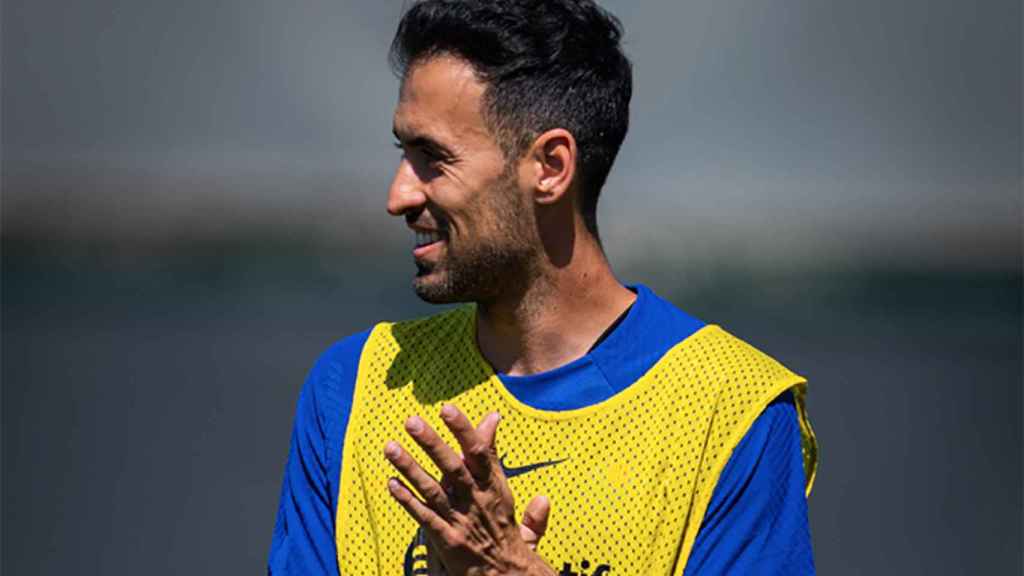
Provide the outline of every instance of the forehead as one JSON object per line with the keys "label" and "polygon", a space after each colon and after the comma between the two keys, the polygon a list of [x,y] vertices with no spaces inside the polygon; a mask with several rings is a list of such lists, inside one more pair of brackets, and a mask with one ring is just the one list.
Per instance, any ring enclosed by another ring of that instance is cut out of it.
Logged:
{"label": "forehead", "polygon": [[413,65],[402,82],[399,99],[394,116],[395,129],[401,138],[425,136],[446,141],[483,138],[490,141],[490,133],[483,120],[481,109],[485,87],[477,78],[471,66],[463,60],[447,55],[439,55]]}

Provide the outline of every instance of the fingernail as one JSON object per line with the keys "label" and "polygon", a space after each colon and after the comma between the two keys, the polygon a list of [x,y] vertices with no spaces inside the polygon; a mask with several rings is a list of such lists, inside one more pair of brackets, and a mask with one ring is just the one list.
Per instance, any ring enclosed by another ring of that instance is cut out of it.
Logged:
{"label": "fingernail", "polygon": [[399,483],[396,479],[392,478],[388,480],[388,485],[389,489],[393,492],[397,491],[399,488]]}
{"label": "fingernail", "polygon": [[397,442],[391,441],[386,444],[384,451],[385,455],[389,458],[392,459],[396,458],[399,454],[399,448]]}
{"label": "fingernail", "polygon": [[493,412],[494,416],[496,419],[496,423],[501,421],[502,419],[502,417],[500,413],[498,412]]}
{"label": "fingernail", "polygon": [[423,421],[417,416],[413,416],[408,419],[406,423],[406,428],[409,432],[414,433],[418,433],[422,430],[423,426]]}
{"label": "fingernail", "polygon": [[451,405],[446,404],[442,407],[441,412],[441,416],[448,419],[455,417],[456,413],[455,408]]}

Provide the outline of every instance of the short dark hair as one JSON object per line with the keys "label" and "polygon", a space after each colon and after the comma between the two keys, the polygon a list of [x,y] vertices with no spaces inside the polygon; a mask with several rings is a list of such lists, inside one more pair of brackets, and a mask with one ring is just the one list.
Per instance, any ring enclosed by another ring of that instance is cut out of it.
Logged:
{"label": "short dark hair", "polygon": [[391,67],[403,80],[414,64],[437,55],[451,55],[467,61],[485,86],[483,115],[508,159],[519,157],[538,135],[549,129],[564,128],[574,135],[578,147],[577,171],[580,181],[582,215],[589,231],[597,237],[596,212],[597,199],[628,129],[633,68],[621,48],[622,27],[618,19],[589,0],[424,0],[414,3],[401,20],[390,50]]}

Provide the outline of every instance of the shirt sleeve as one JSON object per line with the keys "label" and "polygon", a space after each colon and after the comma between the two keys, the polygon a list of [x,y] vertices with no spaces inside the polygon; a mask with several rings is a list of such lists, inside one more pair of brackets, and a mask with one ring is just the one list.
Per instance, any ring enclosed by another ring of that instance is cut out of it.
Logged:
{"label": "shirt sleeve", "polygon": [[268,562],[268,573],[275,576],[298,575],[338,575],[334,533],[344,434],[351,406],[359,357],[369,331],[348,338],[334,345],[323,354],[309,373],[298,400]]}
{"label": "shirt sleeve", "polygon": [[800,432],[792,394],[787,391],[770,404],[758,418],[734,451],[717,484],[686,566],[685,576],[734,574],[755,575],[811,575],[815,573],[808,521]]}

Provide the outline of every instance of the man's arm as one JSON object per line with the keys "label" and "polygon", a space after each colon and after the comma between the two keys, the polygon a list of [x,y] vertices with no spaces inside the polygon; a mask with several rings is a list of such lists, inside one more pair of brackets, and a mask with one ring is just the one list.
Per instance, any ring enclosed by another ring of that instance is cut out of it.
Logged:
{"label": "man's arm", "polygon": [[297,407],[268,563],[268,573],[278,576],[294,574],[338,574],[335,538],[335,520],[344,434],[350,411],[359,356],[369,331],[342,340],[324,353],[309,374],[301,392]]}
{"label": "man's arm", "polygon": [[689,576],[729,574],[772,575],[809,575],[815,572],[808,524],[800,430],[791,393],[786,392],[769,405],[757,420],[734,451],[718,482],[688,561],[685,574]]}

